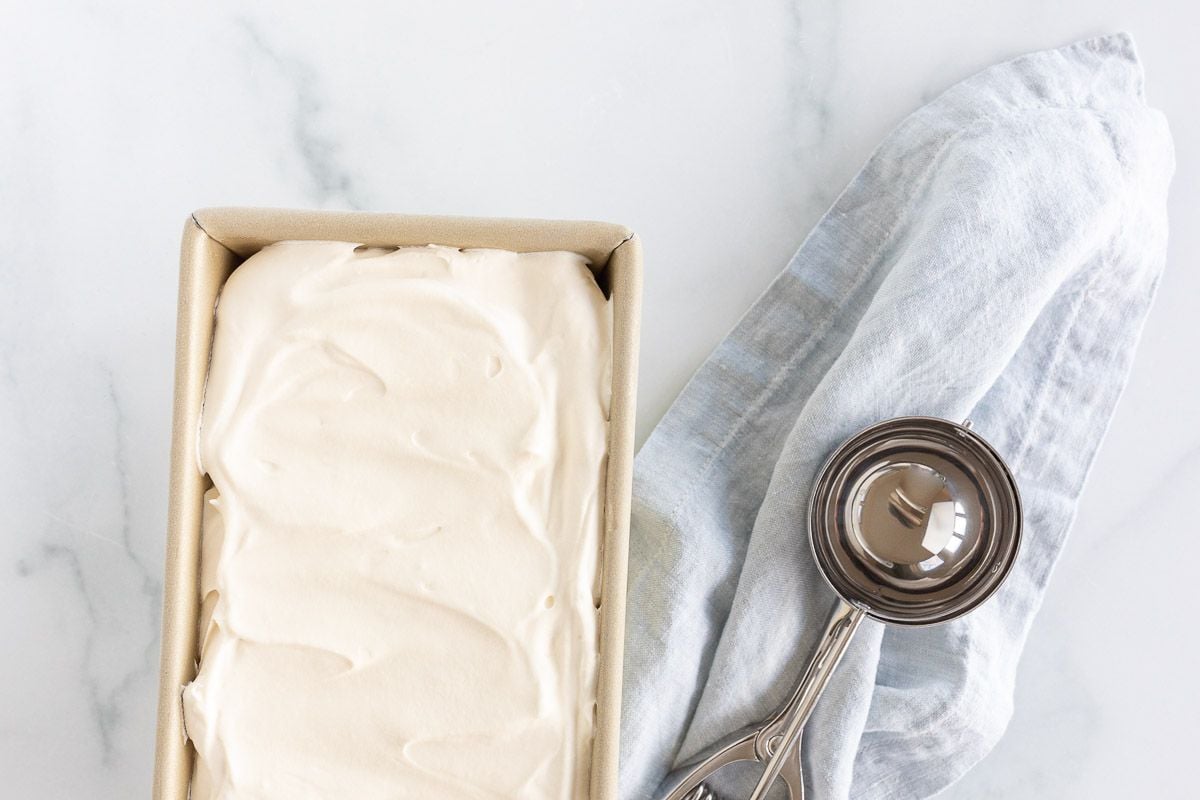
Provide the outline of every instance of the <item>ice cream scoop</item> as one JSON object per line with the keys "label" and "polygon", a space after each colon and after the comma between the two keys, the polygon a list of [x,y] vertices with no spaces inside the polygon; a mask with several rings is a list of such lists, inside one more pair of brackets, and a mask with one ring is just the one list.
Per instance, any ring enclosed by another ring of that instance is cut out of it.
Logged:
{"label": "ice cream scoop", "polygon": [[761,800],[777,778],[785,782],[792,800],[802,800],[804,795],[799,745],[804,725],[858,626],[867,615],[884,623],[913,626],[940,623],[969,613],[998,589],[1015,561],[1022,533],[1021,503],[1015,480],[1001,457],[970,425],[929,417],[899,417],[868,427],[838,446],[817,475],[809,506],[809,534],[816,565],[839,597],[822,638],[790,699],[765,721],[731,735],[679,770],[665,800],[717,800],[705,782],[716,770],[736,761],[754,761],[766,764],[750,800]]}

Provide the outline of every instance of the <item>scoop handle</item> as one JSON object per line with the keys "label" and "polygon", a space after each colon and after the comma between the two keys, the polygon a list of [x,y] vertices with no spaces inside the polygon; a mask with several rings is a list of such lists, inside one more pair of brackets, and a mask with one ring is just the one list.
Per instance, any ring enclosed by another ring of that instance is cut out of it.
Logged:
{"label": "scoop handle", "polygon": [[797,746],[804,726],[807,722],[820,695],[828,682],[865,614],[862,609],[839,600],[835,606],[820,642],[791,698],[774,719],[762,728],[757,737],[756,746],[761,758],[767,759],[766,767],[749,800],[762,800],[786,763],[790,750]]}

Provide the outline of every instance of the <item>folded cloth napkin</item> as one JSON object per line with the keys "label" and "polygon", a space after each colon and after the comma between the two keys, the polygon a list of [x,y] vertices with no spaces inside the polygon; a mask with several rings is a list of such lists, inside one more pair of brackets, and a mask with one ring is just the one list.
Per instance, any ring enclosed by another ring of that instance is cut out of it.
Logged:
{"label": "folded cloth napkin", "polygon": [[[934,794],[961,776],[995,744],[1010,718],[1017,658],[1072,520],[1077,498],[1122,386],[1165,259],[1167,187],[1175,164],[1166,120],[1144,103],[1142,71],[1129,36],[1112,35],[1002,63],[964,81],[906,119],[885,141],[805,241],[785,270],[694,376],[642,449],[636,461],[622,740],[622,796],[627,800],[656,798],[666,772],[722,736],[767,715],[788,696],[835,601],[808,552],[805,512],[816,471],[835,446],[858,429],[889,417],[912,414],[971,420],[1013,468],[1025,502],[1025,540],[1017,564],[1000,593],[964,619],[928,628],[891,628],[866,620],[805,729],[802,756],[810,798],[919,798]],[[749,796],[756,770],[726,770],[711,785],[730,798]]]}

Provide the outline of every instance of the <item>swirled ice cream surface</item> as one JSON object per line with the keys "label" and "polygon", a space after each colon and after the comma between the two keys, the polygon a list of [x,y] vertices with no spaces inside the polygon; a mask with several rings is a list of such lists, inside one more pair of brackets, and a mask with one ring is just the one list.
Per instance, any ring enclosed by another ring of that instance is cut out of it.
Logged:
{"label": "swirled ice cream surface", "polygon": [[198,677],[183,690],[186,730],[197,751],[191,798],[546,798],[586,798],[594,712],[598,590],[611,357],[611,310],[581,255],[563,252],[523,254],[442,247],[366,248],[339,242],[283,242],[266,248],[235,269],[220,296],[197,453],[214,486],[205,497],[201,563],[201,658]]}

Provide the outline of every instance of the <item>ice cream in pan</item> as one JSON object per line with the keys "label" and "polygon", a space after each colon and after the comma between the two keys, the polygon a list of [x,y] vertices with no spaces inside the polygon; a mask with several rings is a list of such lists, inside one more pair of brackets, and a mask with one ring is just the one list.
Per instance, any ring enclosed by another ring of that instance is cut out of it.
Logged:
{"label": "ice cream in pan", "polygon": [[201,566],[200,668],[184,693],[186,731],[197,751],[192,798],[419,797],[586,798],[595,698],[598,584],[611,369],[611,309],[582,256],[566,252],[524,254],[442,247],[368,248],[340,242],[283,242],[266,248],[235,269],[220,296],[197,455],[213,486],[205,497]]}

